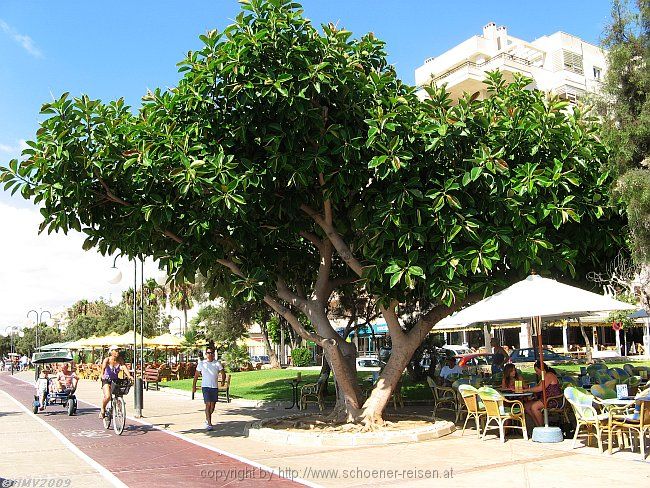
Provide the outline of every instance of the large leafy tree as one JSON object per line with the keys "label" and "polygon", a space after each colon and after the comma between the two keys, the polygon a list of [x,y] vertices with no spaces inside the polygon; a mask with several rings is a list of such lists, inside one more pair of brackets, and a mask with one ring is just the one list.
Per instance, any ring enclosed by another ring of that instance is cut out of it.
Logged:
{"label": "large leafy tree", "polygon": [[608,51],[609,67],[603,87],[604,95],[603,103],[607,106],[604,129],[608,143],[613,147],[611,160],[614,171],[619,177],[614,191],[623,201],[629,221],[632,253],[638,264],[650,263],[650,99],[647,95],[650,91],[650,0],[636,0],[634,9],[627,0],[613,0],[612,5],[612,17],[602,44]]}
{"label": "large leafy tree", "polygon": [[[147,93],[136,116],[121,100],[105,104],[84,96],[70,100],[67,94],[42,108],[47,116],[21,163],[13,160],[1,176],[6,185],[42,206],[42,231],[77,229],[88,234],[85,248],[158,258],[175,280],[191,280],[199,270],[213,295],[263,300],[302,337],[321,345],[338,382],[337,418],[371,425],[382,420],[382,412],[409,359],[436,321],[473,299],[531,271],[580,276],[606,255],[616,242],[620,225],[601,189],[609,180],[603,165],[608,155],[579,110],[568,112],[565,104],[526,88],[530,80],[520,79],[507,86],[497,73],[487,79],[492,96],[484,102],[468,97],[453,105],[443,89],[428,87],[430,99],[420,103],[413,88],[401,82],[386,61],[383,43],[370,34],[354,40],[350,32],[325,24],[319,33],[294,3],[283,0],[245,2],[233,26],[201,36],[204,46],[179,63],[183,77],[175,88]],[[333,292],[352,283],[377,301],[390,331],[393,351],[374,391],[365,402],[360,399],[354,365],[355,348],[335,332],[326,310]],[[400,321],[400,302],[419,315],[408,326]],[[310,330],[298,319],[303,314],[314,328]]]}
{"label": "large leafy tree", "polygon": [[210,340],[220,349],[226,349],[235,346],[237,341],[247,333],[246,324],[237,313],[225,305],[207,305],[201,308],[196,316],[190,323],[191,328],[199,328],[204,331],[203,334],[206,339]]}

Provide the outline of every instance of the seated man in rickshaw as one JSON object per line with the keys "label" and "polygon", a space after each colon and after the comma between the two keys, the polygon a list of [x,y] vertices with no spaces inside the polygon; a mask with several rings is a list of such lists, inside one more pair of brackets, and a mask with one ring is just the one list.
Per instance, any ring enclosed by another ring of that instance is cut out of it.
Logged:
{"label": "seated man in rickshaw", "polygon": [[57,391],[67,393],[68,395],[72,394],[76,390],[78,379],[76,374],[72,370],[69,363],[65,362],[62,366],[57,376],[57,380],[56,384],[57,388]]}

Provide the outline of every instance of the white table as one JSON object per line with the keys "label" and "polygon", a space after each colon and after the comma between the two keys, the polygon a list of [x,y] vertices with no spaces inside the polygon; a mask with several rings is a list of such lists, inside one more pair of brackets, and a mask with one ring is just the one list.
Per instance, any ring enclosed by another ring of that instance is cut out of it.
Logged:
{"label": "white table", "polygon": [[629,398],[621,399],[616,398],[610,399],[603,399],[599,400],[599,402],[605,405],[612,406],[623,406],[630,405],[634,403],[636,399],[633,397],[627,397]]}

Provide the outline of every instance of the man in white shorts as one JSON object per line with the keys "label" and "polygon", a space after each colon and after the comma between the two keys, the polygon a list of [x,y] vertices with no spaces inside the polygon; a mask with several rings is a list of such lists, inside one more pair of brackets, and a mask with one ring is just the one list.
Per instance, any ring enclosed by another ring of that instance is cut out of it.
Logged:
{"label": "man in white shorts", "polygon": [[224,368],[218,360],[213,348],[209,347],[206,350],[206,359],[199,361],[194,376],[192,390],[193,396],[197,389],[196,384],[200,373],[202,377],[202,392],[205,405],[205,415],[206,419],[205,426],[206,430],[210,431],[213,427],[212,422],[212,417],[218,398],[218,391],[217,374],[221,374],[221,382],[224,383],[226,378]]}

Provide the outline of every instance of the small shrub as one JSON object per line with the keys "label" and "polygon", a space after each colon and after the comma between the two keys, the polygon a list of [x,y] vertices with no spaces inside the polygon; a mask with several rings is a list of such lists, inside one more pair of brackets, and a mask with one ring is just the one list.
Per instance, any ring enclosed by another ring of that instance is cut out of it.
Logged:
{"label": "small shrub", "polygon": [[293,366],[301,367],[306,366],[310,366],[312,363],[312,354],[310,350],[306,348],[297,348],[292,350],[291,354]]}

